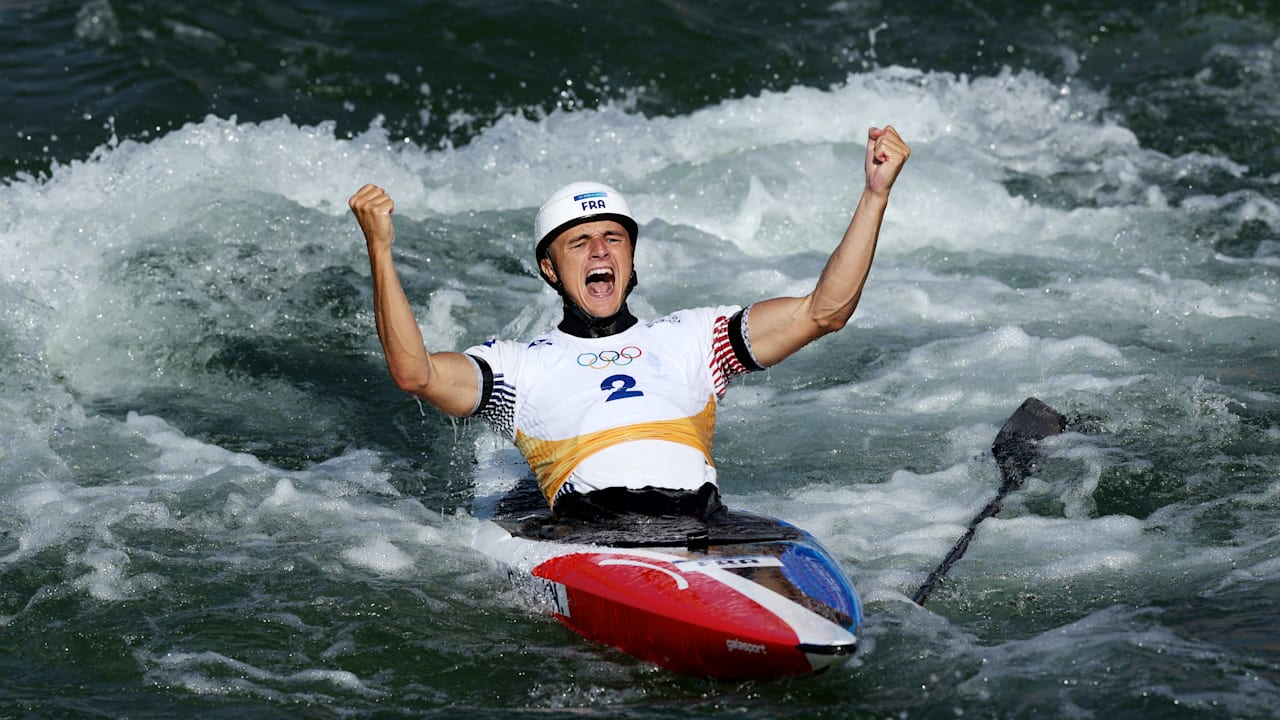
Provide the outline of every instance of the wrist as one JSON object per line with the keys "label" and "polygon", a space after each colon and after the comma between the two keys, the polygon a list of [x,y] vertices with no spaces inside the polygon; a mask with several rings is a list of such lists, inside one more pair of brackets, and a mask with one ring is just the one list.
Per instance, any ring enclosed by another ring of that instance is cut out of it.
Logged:
{"label": "wrist", "polygon": [[877,209],[883,211],[887,206],[889,198],[889,190],[878,191],[869,186],[864,186],[863,192],[859,202],[859,207],[866,207],[869,209]]}

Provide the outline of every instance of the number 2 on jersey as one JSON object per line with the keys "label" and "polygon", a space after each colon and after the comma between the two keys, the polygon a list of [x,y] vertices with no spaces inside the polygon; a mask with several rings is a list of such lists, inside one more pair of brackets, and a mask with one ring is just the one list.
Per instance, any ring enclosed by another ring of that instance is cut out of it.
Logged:
{"label": "number 2 on jersey", "polygon": [[643,396],[643,391],[634,390],[637,383],[633,377],[623,374],[615,374],[605,379],[600,386],[601,390],[610,393],[606,399],[606,402],[623,399]]}

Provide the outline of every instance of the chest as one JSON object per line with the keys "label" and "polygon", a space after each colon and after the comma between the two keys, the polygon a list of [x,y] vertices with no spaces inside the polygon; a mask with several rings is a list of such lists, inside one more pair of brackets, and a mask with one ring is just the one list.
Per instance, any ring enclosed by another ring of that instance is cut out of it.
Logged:
{"label": "chest", "polygon": [[560,435],[630,423],[690,416],[702,409],[712,393],[705,355],[696,343],[678,342],[678,338],[645,336],[612,342],[600,341],[565,344],[543,348],[533,353],[521,379],[522,401],[519,405],[518,420],[521,426],[540,426],[556,430],[553,434]]}

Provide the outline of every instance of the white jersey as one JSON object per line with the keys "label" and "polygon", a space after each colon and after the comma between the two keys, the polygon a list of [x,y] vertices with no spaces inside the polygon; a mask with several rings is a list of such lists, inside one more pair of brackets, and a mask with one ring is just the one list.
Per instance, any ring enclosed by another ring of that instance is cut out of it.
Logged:
{"label": "white jersey", "polygon": [[640,488],[649,487],[694,491],[717,480],[711,453],[717,403],[733,377],[760,367],[751,354],[747,331],[747,312],[733,306],[683,310],[651,322],[638,322],[626,331],[603,338],[578,338],[557,329],[530,342],[492,341],[465,351],[475,361],[482,382],[475,413],[520,448],[550,503],[562,492],[584,493],[614,487]]}

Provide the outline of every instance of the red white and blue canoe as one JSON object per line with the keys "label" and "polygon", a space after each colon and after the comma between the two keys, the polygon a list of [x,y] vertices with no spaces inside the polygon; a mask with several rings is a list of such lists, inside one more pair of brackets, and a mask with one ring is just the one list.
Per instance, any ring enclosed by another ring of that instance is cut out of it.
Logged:
{"label": "red white and blue canoe", "polygon": [[810,534],[790,524],[760,515],[730,511],[707,523],[692,519],[631,516],[604,524],[564,523],[526,502],[504,503],[477,530],[473,546],[496,561],[532,608],[550,614],[587,639],[615,647],[677,673],[724,679],[762,679],[815,673],[846,661],[855,652],[862,612],[855,590],[834,559]]}

